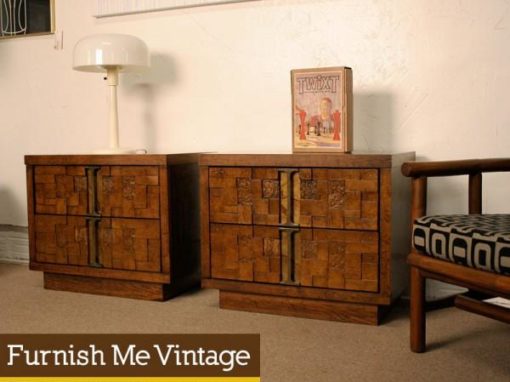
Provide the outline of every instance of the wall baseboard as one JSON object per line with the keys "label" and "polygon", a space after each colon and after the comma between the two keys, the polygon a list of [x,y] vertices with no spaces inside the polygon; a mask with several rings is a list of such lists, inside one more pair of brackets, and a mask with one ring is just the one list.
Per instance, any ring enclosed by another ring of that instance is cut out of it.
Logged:
{"label": "wall baseboard", "polygon": [[7,225],[0,225],[0,262],[24,264],[29,262],[28,228],[24,227],[20,227]]}

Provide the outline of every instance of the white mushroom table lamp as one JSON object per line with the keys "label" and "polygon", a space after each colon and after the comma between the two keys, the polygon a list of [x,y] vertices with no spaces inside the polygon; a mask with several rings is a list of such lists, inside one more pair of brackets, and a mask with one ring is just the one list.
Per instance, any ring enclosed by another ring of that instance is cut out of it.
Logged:
{"label": "white mushroom table lamp", "polygon": [[77,42],[74,48],[73,61],[73,69],[80,71],[91,72],[106,72],[106,77],[107,83],[110,89],[110,109],[109,114],[110,146],[108,149],[100,150],[94,153],[101,154],[133,154],[141,150],[128,149],[119,147],[119,129],[117,99],[117,94],[118,76],[119,72],[135,72],[145,70],[149,65],[149,57],[147,45],[143,41],[136,37],[122,34],[99,34],[86,37]]}

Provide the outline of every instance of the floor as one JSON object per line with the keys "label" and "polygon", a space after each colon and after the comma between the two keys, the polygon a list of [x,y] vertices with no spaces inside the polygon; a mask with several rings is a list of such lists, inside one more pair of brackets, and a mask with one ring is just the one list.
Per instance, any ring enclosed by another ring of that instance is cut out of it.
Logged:
{"label": "floor", "polygon": [[395,307],[382,325],[379,327],[224,310],[218,308],[218,294],[216,290],[196,290],[163,303],[44,290],[42,286],[42,273],[27,270],[27,265],[14,265],[0,264],[0,332],[7,333],[261,333],[261,372],[263,381],[376,381],[510,381],[510,326],[453,308],[434,311],[428,314],[428,352],[421,355],[409,352],[407,307],[404,303]]}

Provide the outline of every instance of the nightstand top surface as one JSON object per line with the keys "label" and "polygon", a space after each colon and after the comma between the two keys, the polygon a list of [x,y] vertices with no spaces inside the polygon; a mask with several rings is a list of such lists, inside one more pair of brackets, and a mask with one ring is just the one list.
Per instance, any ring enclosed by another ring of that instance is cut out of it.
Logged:
{"label": "nightstand top surface", "polygon": [[314,167],[348,167],[359,168],[363,167],[370,168],[384,168],[393,167],[400,164],[404,161],[413,161],[415,158],[415,152],[397,153],[388,154],[382,153],[353,153],[305,153],[283,154],[200,154],[200,165],[205,166],[260,166]]}
{"label": "nightstand top surface", "polygon": [[180,164],[198,162],[199,153],[183,153],[181,154],[146,154],[124,155],[38,155],[25,155],[25,165],[157,165]]}

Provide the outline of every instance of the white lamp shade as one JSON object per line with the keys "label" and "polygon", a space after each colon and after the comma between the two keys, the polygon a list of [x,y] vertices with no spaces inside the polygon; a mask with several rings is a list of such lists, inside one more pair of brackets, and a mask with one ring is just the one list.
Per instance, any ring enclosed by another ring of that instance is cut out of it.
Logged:
{"label": "white lamp shade", "polygon": [[77,42],[74,48],[73,59],[73,69],[81,71],[92,72],[104,72],[108,68],[117,68],[119,71],[128,72],[140,71],[148,67],[150,63],[147,45],[143,41],[136,37],[130,35],[120,34],[99,34],[86,37]]}

